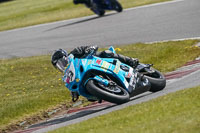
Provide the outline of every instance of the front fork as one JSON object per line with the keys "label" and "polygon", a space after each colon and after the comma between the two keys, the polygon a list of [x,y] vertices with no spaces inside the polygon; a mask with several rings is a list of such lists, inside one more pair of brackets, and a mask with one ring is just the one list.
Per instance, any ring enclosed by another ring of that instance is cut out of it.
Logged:
{"label": "front fork", "polygon": [[106,86],[109,86],[110,82],[106,79],[103,79],[103,78],[99,76],[95,76],[94,79],[100,83]]}

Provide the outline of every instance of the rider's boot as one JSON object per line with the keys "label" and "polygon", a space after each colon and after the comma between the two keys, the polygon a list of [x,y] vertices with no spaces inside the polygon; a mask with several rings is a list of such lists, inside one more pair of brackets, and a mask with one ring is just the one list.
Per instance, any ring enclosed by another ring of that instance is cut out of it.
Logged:
{"label": "rider's boot", "polygon": [[71,92],[72,100],[74,102],[76,102],[79,98],[79,94],[76,92]]}

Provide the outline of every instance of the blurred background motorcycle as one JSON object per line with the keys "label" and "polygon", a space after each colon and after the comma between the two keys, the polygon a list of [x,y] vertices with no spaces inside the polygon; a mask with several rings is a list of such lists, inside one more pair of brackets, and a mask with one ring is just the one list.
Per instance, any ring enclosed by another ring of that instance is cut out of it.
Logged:
{"label": "blurred background motorcycle", "polygon": [[93,12],[99,16],[103,16],[104,15],[106,10],[114,10],[118,12],[122,12],[123,8],[120,3],[116,0],[74,0],[74,4],[85,4],[86,6],[86,7],[90,8]]}

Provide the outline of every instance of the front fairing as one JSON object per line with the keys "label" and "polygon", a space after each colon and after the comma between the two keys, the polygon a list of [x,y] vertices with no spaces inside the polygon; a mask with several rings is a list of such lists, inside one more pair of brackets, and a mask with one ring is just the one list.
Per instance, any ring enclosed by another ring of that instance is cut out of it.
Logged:
{"label": "front fairing", "polygon": [[74,57],[72,54],[70,54],[68,60],[69,58],[68,62],[69,62],[67,67],[64,73],[64,74],[63,78],[62,78],[65,83],[65,86],[71,91],[77,91],[78,89],[80,78],[79,68],[80,62],[82,60],[75,58]]}

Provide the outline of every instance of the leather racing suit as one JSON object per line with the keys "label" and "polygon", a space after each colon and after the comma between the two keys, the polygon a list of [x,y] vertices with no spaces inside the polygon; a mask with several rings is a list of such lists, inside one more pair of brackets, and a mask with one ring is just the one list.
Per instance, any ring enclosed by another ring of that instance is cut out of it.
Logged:
{"label": "leather racing suit", "polygon": [[[120,54],[116,54],[109,50],[106,50],[101,52],[97,52],[98,48],[97,46],[81,46],[79,47],[78,47],[72,50],[69,54],[73,54],[75,58],[83,58],[87,56],[92,50],[95,50],[96,51],[95,56],[97,56],[101,58],[115,58],[120,60],[121,62],[126,64],[134,68],[136,68],[139,63],[138,59],[136,59],[126,56],[124,56]],[[72,100],[74,102],[78,100],[79,94],[76,92],[71,92]],[[93,101],[92,99],[88,99],[88,101]],[[99,100],[99,102],[100,104],[102,100]]]}
{"label": "leather racing suit", "polygon": [[[101,58],[115,58],[120,60],[121,62],[126,64],[134,68],[137,67],[138,63],[139,63],[138,59],[136,59],[126,56],[120,54],[116,54],[110,51],[110,50],[106,50],[101,52],[96,52],[96,54],[95,55]],[[84,58],[84,56],[85,56],[89,53],[90,53],[91,50],[96,50],[99,48],[96,46],[81,46],[79,47],[78,47],[72,50],[69,54],[73,54],[75,58]]]}

